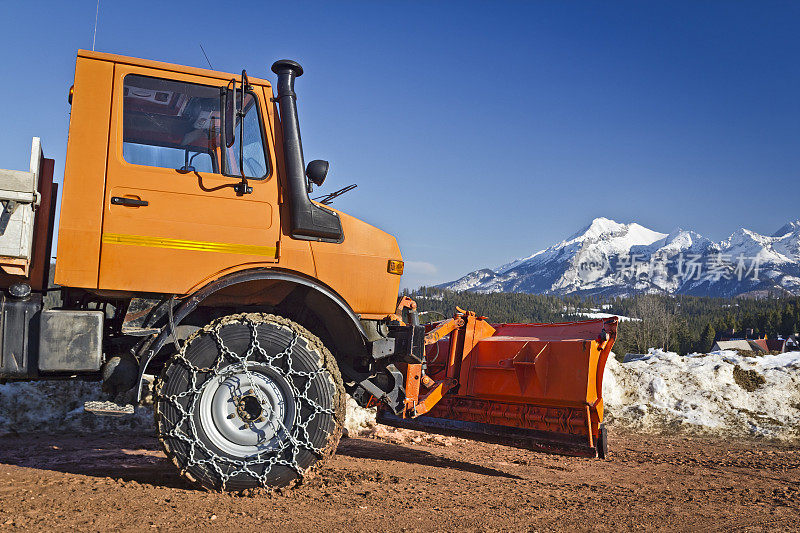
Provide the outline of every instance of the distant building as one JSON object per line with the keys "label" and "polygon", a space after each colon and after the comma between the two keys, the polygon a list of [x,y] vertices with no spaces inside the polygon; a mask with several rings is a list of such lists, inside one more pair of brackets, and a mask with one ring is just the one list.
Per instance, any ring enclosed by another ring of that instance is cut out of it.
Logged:
{"label": "distant building", "polygon": [[787,344],[787,339],[766,339],[766,343],[769,351],[777,351],[782,353],[788,351],[786,346]]}
{"label": "distant building", "polygon": [[749,344],[750,344],[754,351],[759,351],[766,352],[770,351],[767,343],[767,339],[764,338],[760,339],[748,339]]}
{"label": "distant building", "polygon": [[800,350],[800,338],[796,335],[787,339],[768,339],[751,329],[747,329],[743,333],[730,329],[718,333],[715,338],[715,343],[711,351],[726,349],[731,350],[741,350],[752,351],[762,353],[774,351],[780,352]]}
{"label": "distant building", "polygon": [[800,335],[796,334],[787,338],[785,342],[785,351],[796,351],[800,350]]}
{"label": "distant building", "polygon": [[760,353],[775,352],[800,351],[800,337],[794,336],[787,339],[736,339],[715,341],[711,351],[724,350],[735,350],[752,351]]}
{"label": "distant building", "polygon": [[754,351],[759,352],[763,352],[767,351],[766,348],[762,348],[759,344],[753,343],[744,339],[739,339],[735,340],[720,340],[715,342],[711,351],[728,350]]}

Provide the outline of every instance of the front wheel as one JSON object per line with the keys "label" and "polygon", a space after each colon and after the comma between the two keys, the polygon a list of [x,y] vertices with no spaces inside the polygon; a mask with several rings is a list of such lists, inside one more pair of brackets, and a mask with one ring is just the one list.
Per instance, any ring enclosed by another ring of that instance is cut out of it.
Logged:
{"label": "front wheel", "polygon": [[238,314],[217,319],[192,335],[163,369],[156,389],[155,414],[158,437],[167,455],[186,478],[211,489],[240,490],[257,487],[281,487],[308,476],[322,459],[334,453],[342,432],[345,408],[342,380],[334,358],[317,337],[301,326],[285,318],[266,314]]}

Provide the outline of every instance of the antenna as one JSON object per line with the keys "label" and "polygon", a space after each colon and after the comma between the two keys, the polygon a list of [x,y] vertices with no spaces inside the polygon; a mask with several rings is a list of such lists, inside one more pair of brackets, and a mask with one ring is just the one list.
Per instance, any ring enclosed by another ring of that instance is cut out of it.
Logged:
{"label": "antenna", "polygon": [[207,61],[211,69],[214,70],[214,68],[211,63],[202,45],[202,43],[199,43],[201,50]]}
{"label": "antenna", "polygon": [[95,51],[95,47],[96,35],[99,12],[99,10],[100,0],[97,0],[96,13],[94,29],[92,47],[92,51]]}

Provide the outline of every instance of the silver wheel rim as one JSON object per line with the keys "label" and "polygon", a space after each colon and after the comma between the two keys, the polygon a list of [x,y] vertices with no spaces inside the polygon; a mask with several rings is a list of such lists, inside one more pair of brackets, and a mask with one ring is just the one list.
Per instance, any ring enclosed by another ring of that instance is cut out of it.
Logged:
{"label": "silver wheel rim", "polygon": [[293,425],[296,411],[288,385],[283,377],[264,369],[249,368],[245,371],[236,371],[215,376],[203,385],[199,400],[199,422],[211,443],[221,451],[236,457],[248,457],[279,448],[288,430]]}

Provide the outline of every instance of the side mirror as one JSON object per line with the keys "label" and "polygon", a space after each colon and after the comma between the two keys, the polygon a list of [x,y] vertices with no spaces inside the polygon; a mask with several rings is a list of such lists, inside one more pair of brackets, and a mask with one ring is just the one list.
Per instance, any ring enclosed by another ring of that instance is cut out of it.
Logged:
{"label": "side mirror", "polygon": [[225,146],[228,148],[232,147],[235,141],[234,124],[235,126],[234,111],[234,105],[236,97],[235,92],[235,88],[231,90],[230,86],[225,90],[223,125],[224,130],[223,134]]}
{"label": "side mirror", "polygon": [[329,162],[322,160],[313,160],[308,163],[306,170],[306,177],[313,183],[318,186],[321,186],[324,182],[329,169]]}

